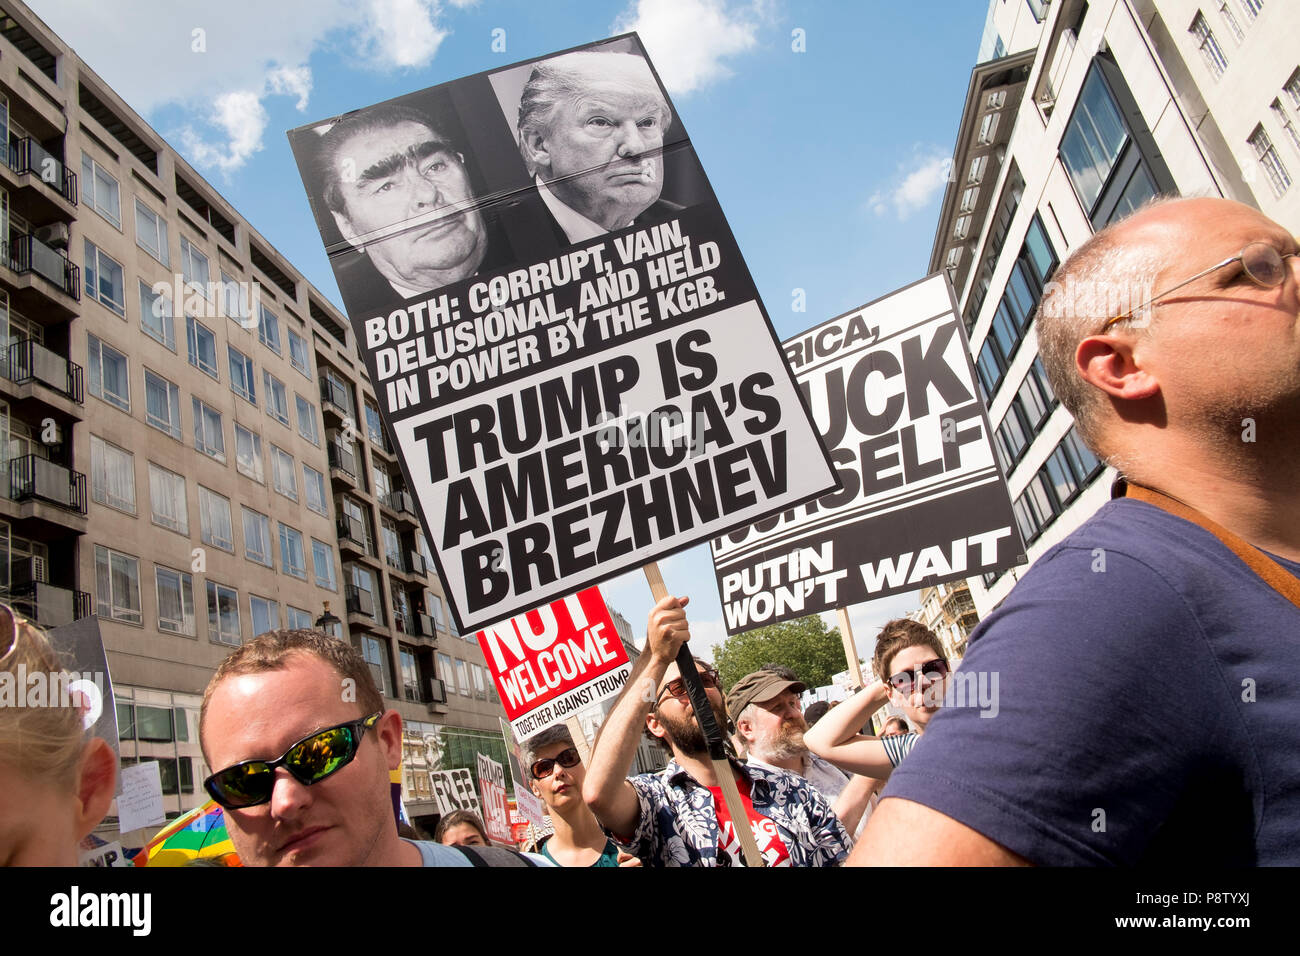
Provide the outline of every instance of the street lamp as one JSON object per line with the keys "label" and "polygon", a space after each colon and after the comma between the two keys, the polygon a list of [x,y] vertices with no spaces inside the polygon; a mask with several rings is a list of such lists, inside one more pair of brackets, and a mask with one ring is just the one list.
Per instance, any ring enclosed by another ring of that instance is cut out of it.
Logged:
{"label": "street lamp", "polygon": [[332,633],[332,628],[341,623],[341,619],[329,611],[329,601],[323,602],[323,613],[315,622],[315,627],[324,630],[328,633]]}

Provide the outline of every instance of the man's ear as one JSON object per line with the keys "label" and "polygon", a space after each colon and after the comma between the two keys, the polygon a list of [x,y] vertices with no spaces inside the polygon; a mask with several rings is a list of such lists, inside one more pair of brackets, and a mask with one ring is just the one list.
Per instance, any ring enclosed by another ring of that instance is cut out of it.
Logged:
{"label": "man's ear", "polygon": [[331,210],[331,214],[343,238],[356,249],[360,252],[365,252],[365,244],[358,240],[356,231],[352,225],[349,218],[343,213]]}
{"label": "man's ear", "polygon": [[1087,337],[1079,343],[1075,357],[1077,370],[1084,380],[1113,398],[1131,401],[1138,401],[1151,398],[1158,394],[1160,388],[1158,380],[1137,360],[1131,339],[1123,334],[1102,334]]}
{"label": "man's ear", "polygon": [[402,754],[402,719],[397,711],[391,709],[386,711],[375,726],[375,730],[380,744],[384,749],[389,770],[395,770],[401,767]]}
{"label": "man's ear", "polygon": [[77,817],[76,822],[78,838],[83,839],[101,822],[108,811],[114,796],[117,757],[106,741],[97,737],[91,739],[83,749],[78,768],[77,783]]}
{"label": "man's ear", "polygon": [[551,163],[549,152],[543,133],[534,129],[530,129],[521,133],[520,140],[521,153],[529,171],[538,175],[544,180],[549,178]]}
{"label": "man's ear", "polygon": [[666,735],[665,729],[656,716],[656,711],[652,711],[646,715],[646,726],[652,735],[660,739],[665,739]]}

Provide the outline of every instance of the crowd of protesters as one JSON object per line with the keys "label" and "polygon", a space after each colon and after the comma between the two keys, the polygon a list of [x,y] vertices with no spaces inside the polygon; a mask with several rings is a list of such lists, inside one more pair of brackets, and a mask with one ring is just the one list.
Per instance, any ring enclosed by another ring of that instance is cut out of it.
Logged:
{"label": "crowd of protesters", "polygon": [[[244,865],[565,866],[818,866],[847,864],[1134,864],[1201,860],[1204,808],[1213,806],[1220,862],[1259,864],[1300,863],[1300,792],[1293,786],[1300,761],[1300,663],[1290,644],[1300,626],[1300,260],[1295,236],[1253,209],[1223,199],[1156,201],[1084,243],[1059,269],[1036,317],[1040,349],[1053,388],[1093,452],[1121,471],[1112,502],[1037,560],[1002,605],[977,627],[959,671],[932,632],[912,620],[890,621],[877,637],[868,686],[807,720],[798,703],[806,684],[777,662],[723,688],[711,665],[694,664],[728,751],[719,759],[695,713],[678,652],[690,637],[685,597],[662,598],[649,615],[645,647],[583,764],[573,740],[557,729],[524,742],[526,785],[546,804],[555,832],[530,854],[490,846],[480,821],[467,814],[445,817],[433,842],[399,834],[390,803],[389,773],[401,765],[402,718],[386,708],[366,663],[351,646],[308,629],[272,631],[237,649],[213,676],[201,704],[200,745],[213,774],[205,782]],[[67,864],[112,800],[114,757],[102,740],[86,740],[78,707],[0,707],[0,864]],[[0,605],[0,676],[59,669],[42,634]],[[979,710],[948,694],[962,678],[1000,678],[1001,701]],[[672,756],[662,772],[627,776],[643,733]],[[1113,315],[1105,291],[1122,281],[1158,294]],[[887,700],[905,716],[878,736],[863,731]],[[1133,702],[1128,719],[1113,719],[1117,699]]]}

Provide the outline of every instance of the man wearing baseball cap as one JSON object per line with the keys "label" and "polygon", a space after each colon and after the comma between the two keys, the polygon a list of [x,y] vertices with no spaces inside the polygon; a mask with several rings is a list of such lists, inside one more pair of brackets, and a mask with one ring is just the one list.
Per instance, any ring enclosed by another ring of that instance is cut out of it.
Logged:
{"label": "man wearing baseball cap", "polygon": [[811,753],[804,741],[804,734],[808,729],[798,695],[806,689],[806,685],[772,669],[765,668],[742,677],[732,688],[726,698],[728,712],[732,715],[738,736],[746,743],[749,767],[788,771],[803,777],[825,797],[847,832],[855,833],[868,806],[874,781],[868,777],[847,775],[825,760]]}

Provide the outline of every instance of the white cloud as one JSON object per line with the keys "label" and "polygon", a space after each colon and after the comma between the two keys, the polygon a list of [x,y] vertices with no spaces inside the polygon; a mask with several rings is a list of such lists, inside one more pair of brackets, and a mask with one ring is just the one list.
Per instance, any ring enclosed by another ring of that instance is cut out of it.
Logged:
{"label": "white cloud", "polygon": [[[306,111],[313,87],[309,62],[313,53],[340,41],[357,52],[353,62],[358,68],[384,71],[428,66],[448,32],[443,25],[443,0],[245,0],[230,0],[199,6],[167,0],[30,0],[29,5],[113,90],[146,119],[163,106],[180,106],[192,119],[178,129],[161,128],[164,135],[174,137],[193,163],[231,174],[260,149],[268,122],[267,98],[280,95],[294,97],[297,110]],[[450,0],[455,8],[467,6],[471,0]]]}
{"label": "white cloud", "polygon": [[889,186],[876,190],[868,201],[868,206],[878,216],[884,216],[892,209],[900,222],[927,206],[947,182],[952,158],[939,154],[933,147],[926,149],[917,146],[910,158],[899,165],[894,180]]}
{"label": "white cloud", "polygon": [[424,67],[431,61],[448,32],[439,27],[437,21],[441,11],[441,4],[436,0],[369,0],[369,15],[364,19],[367,25],[358,42],[358,47],[364,58],[380,69]]}
{"label": "white cloud", "polygon": [[763,0],[730,4],[723,0],[636,0],[615,20],[613,32],[637,31],[670,94],[685,94],[732,73],[722,60],[751,50],[757,45],[756,32],[769,4]]}

